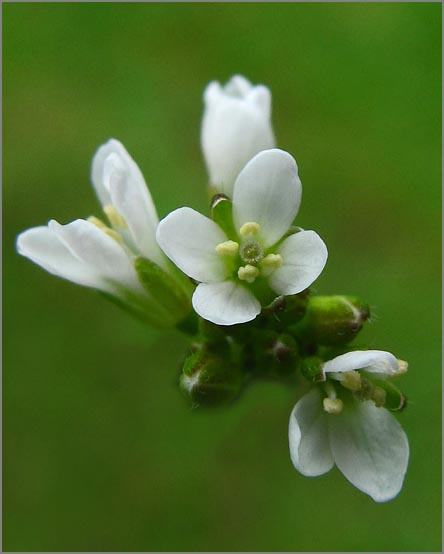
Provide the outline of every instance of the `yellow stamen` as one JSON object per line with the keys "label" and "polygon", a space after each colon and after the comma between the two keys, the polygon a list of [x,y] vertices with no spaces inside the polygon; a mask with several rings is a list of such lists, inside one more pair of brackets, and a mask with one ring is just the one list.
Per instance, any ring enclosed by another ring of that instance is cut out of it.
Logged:
{"label": "yellow stamen", "polygon": [[351,371],[345,372],[339,374],[340,376],[339,380],[344,387],[352,391],[357,391],[361,389],[362,383],[360,374],[356,371]]}
{"label": "yellow stamen", "polygon": [[341,413],[343,409],[343,403],[341,399],[337,398],[333,399],[329,398],[324,398],[323,401],[323,405],[324,411],[328,412],[327,413],[336,415]]}
{"label": "yellow stamen", "polygon": [[110,205],[105,205],[103,209],[109,220],[112,226],[126,229],[127,225],[125,220],[113,205],[109,204]]}
{"label": "yellow stamen", "polygon": [[245,222],[240,229],[240,235],[244,237],[251,234],[252,235],[256,235],[258,234],[260,230],[260,226],[258,223],[254,222]]}
{"label": "yellow stamen", "polygon": [[399,360],[398,358],[398,369],[395,373],[396,376],[404,374],[408,371],[408,362],[403,360]]}
{"label": "yellow stamen", "polygon": [[248,282],[249,283],[253,283],[260,273],[259,269],[256,267],[249,264],[240,267],[238,271],[238,276],[240,280],[243,280]]}
{"label": "yellow stamen", "polygon": [[215,249],[216,252],[221,255],[228,256],[236,255],[239,249],[239,245],[236,241],[228,240],[217,245]]}
{"label": "yellow stamen", "polygon": [[101,230],[106,234],[118,242],[118,243],[123,244],[123,240],[119,233],[112,229],[107,226],[103,221],[98,218],[94,216],[89,216],[91,217],[88,217],[87,221],[93,224]]}
{"label": "yellow stamen", "polygon": [[260,263],[262,270],[263,275],[266,276],[270,275],[273,271],[281,267],[283,262],[282,258],[279,254],[275,254],[271,253],[266,256]]}

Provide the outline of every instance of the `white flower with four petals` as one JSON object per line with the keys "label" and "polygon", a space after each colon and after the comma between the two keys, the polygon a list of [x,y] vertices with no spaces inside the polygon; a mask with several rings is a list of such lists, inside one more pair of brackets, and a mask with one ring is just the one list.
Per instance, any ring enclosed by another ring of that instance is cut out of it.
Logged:
{"label": "white flower with four petals", "polygon": [[[306,476],[319,476],[329,471],[335,464],[349,481],[360,490],[369,495],[377,502],[387,501],[395,497],[401,489],[409,458],[409,448],[406,434],[394,416],[383,407],[377,407],[372,400],[359,400],[350,393],[345,391],[342,399],[337,398],[334,388],[329,389],[326,398],[321,386],[315,387],[298,401],[291,414],[289,426],[289,440],[291,460],[296,469]],[[352,351],[337,357],[325,363],[322,368],[324,379],[328,375],[339,383],[349,376],[354,380],[358,370],[385,379],[405,371],[404,362],[400,362],[389,352],[374,350],[367,351]]]}
{"label": "white flower with four petals", "polygon": [[217,223],[189,208],[178,208],[160,222],[157,233],[158,243],[169,258],[187,275],[199,282],[193,296],[193,308],[202,317],[218,325],[231,325],[251,321],[261,312],[261,304],[253,291],[264,282],[278,295],[290,295],[299,293],[311,285],[324,268],[327,258],[327,249],[321,238],[313,231],[300,231],[285,237],[298,211],[301,199],[301,184],[295,159],[289,154],[281,150],[274,149],[261,152],[248,162],[238,176],[234,186],[232,210],[236,236],[228,236]]}

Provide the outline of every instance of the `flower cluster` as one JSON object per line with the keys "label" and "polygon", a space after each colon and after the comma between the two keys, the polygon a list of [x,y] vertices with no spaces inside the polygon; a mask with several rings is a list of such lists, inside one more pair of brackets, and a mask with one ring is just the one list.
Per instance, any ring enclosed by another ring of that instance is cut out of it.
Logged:
{"label": "flower cluster", "polygon": [[302,475],[315,476],[328,472],[335,464],[351,483],[380,503],[399,494],[408,463],[409,449],[406,435],[392,413],[406,407],[406,398],[393,382],[407,370],[407,363],[386,352],[350,345],[370,316],[368,305],[357,297],[310,295],[310,287],[326,266],[328,252],[323,240],[315,231],[302,229],[294,224],[301,203],[302,187],[294,157],[276,146],[271,120],[271,92],[263,85],[253,86],[246,78],[234,75],[224,87],[212,81],[204,92],[205,108],[201,131],[201,140],[212,196],[209,218],[188,207],[177,208],[160,221],[140,169],[119,141],[112,139],[98,149],[92,163],[91,179],[107,221],[93,216],[62,225],[52,219],[46,226],[32,228],[18,235],[17,251],[54,275],[97,290],[137,316],[156,327],[175,327],[191,336],[190,350],[181,372],[180,387],[195,405],[212,405],[233,400],[254,378],[267,376],[308,391],[296,402],[289,421],[289,443],[292,464]]}

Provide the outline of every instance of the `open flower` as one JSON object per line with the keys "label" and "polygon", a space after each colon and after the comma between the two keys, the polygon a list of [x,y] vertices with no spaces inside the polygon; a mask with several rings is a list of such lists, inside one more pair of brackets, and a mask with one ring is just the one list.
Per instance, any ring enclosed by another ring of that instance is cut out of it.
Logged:
{"label": "open flower", "polygon": [[[162,307],[156,299],[156,292],[148,290],[141,281],[135,266],[136,260],[144,260],[163,272],[167,270],[169,262],[157,245],[155,235],[158,219],[152,199],[139,168],[119,141],[112,139],[99,148],[94,157],[92,165],[92,181],[109,221],[110,227],[98,218],[78,219],[63,226],[53,219],[47,225],[28,229],[17,237],[17,251],[51,273],[80,285],[97,289],[115,297],[141,314],[152,323],[171,323],[179,315]],[[178,304],[178,310],[183,312],[185,301]]]}
{"label": "open flower", "polygon": [[406,371],[406,363],[398,361],[390,352],[371,350],[348,352],[325,363],[322,368],[322,376],[325,380],[324,384],[315,387],[298,401],[291,414],[289,426],[289,440],[291,460],[296,469],[306,476],[317,476],[328,472],[335,464],[352,484],[378,502],[383,502],[394,498],[401,489],[408,462],[409,452],[407,437],[395,417],[384,406],[386,389],[371,382],[373,377],[382,386],[388,378]]}
{"label": "open flower", "polygon": [[263,150],[272,148],[276,145],[271,124],[271,94],[268,88],[262,85],[253,86],[244,76],[236,75],[223,87],[217,82],[211,82],[207,87],[204,93],[205,108],[202,125],[201,136],[201,143],[210,179],[210,184],[214,186],[216,190],[231,197],[234,182],[241,169],[254,155]]}
{"label": "open flower", "polygon": [[229,325],[247,322],[255,318],[261,312],[261,305],[255,294],[265,285],[279,295],[296,294],[306,289],[319,276],[327,261],[327,249],[321,238],[313,231],[300,231],[284,238],[288,232],[299,208],[301,197],[301,185],[295,160],[289,153],[275,149],[259,152],[241,171],[235,182],[232,207],[233,229],[231,233],[223,230],[217,223],[189,208],[178,208],[159,223],[157,241],[168,257],[187,275],[200,282],[193,295],[193,308],[202,317],[218,325]]}

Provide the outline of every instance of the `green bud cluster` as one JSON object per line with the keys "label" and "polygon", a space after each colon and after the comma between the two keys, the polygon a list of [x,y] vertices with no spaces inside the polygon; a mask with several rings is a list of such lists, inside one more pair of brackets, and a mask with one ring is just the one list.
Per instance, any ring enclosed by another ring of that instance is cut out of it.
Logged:
{"label": "green bud cluster", "polygon": [[[358,348],[349,344],[358,334],[370,316],[369,304],[354,296],[310,296],[310,290],[297,295],[277,297],[263,309],[261,315],[252,322],[230,326],[219,326],[202,319],[198,323],[198,329],[193,336],[190,355],[185,359],[180,378],[181,389],[194,406],[211,406],[229,403],[238,397],[245,386],[256,378],[270,378],[293,382],[301,376],[313,383],[322,383],[325,379],[321,368],[324,362],[338,355]],[[361,372],[355,383],[350,374],[349,379],[336,383],[338,388],[360,400],[373,400],[377,406],[382,406],[394,411],[403,409],[407,403],[405,397],[390,380],[380,379],[369,373]]]}
{"label": "green bud cluster", "polygon": [[[238,397],[245,386],[256,378],[270,378],[293,382],[297,381],[300,375],[313,384],[321,384],[326,379],[321,368],[326,361],[346,352],[366,349],[349,344],[358,334],[371,315],[368,304],[354,296],[310,296],[310,290],[297,295],[277,297],[263,309],[261,315],[250,323],[230,326],[219,326],[199,318],[198,329],[194,334],[190,353],[184,363],[180,379],[181,389],[194,406],[211,406],[229,403]],[[361,401],[369,400],[392,411],[402,410],[406,405],[406,398],[391,380],[363,371],[354,371],[341,381],[330,381],[340,395],[345,399],[350,395]]]}

